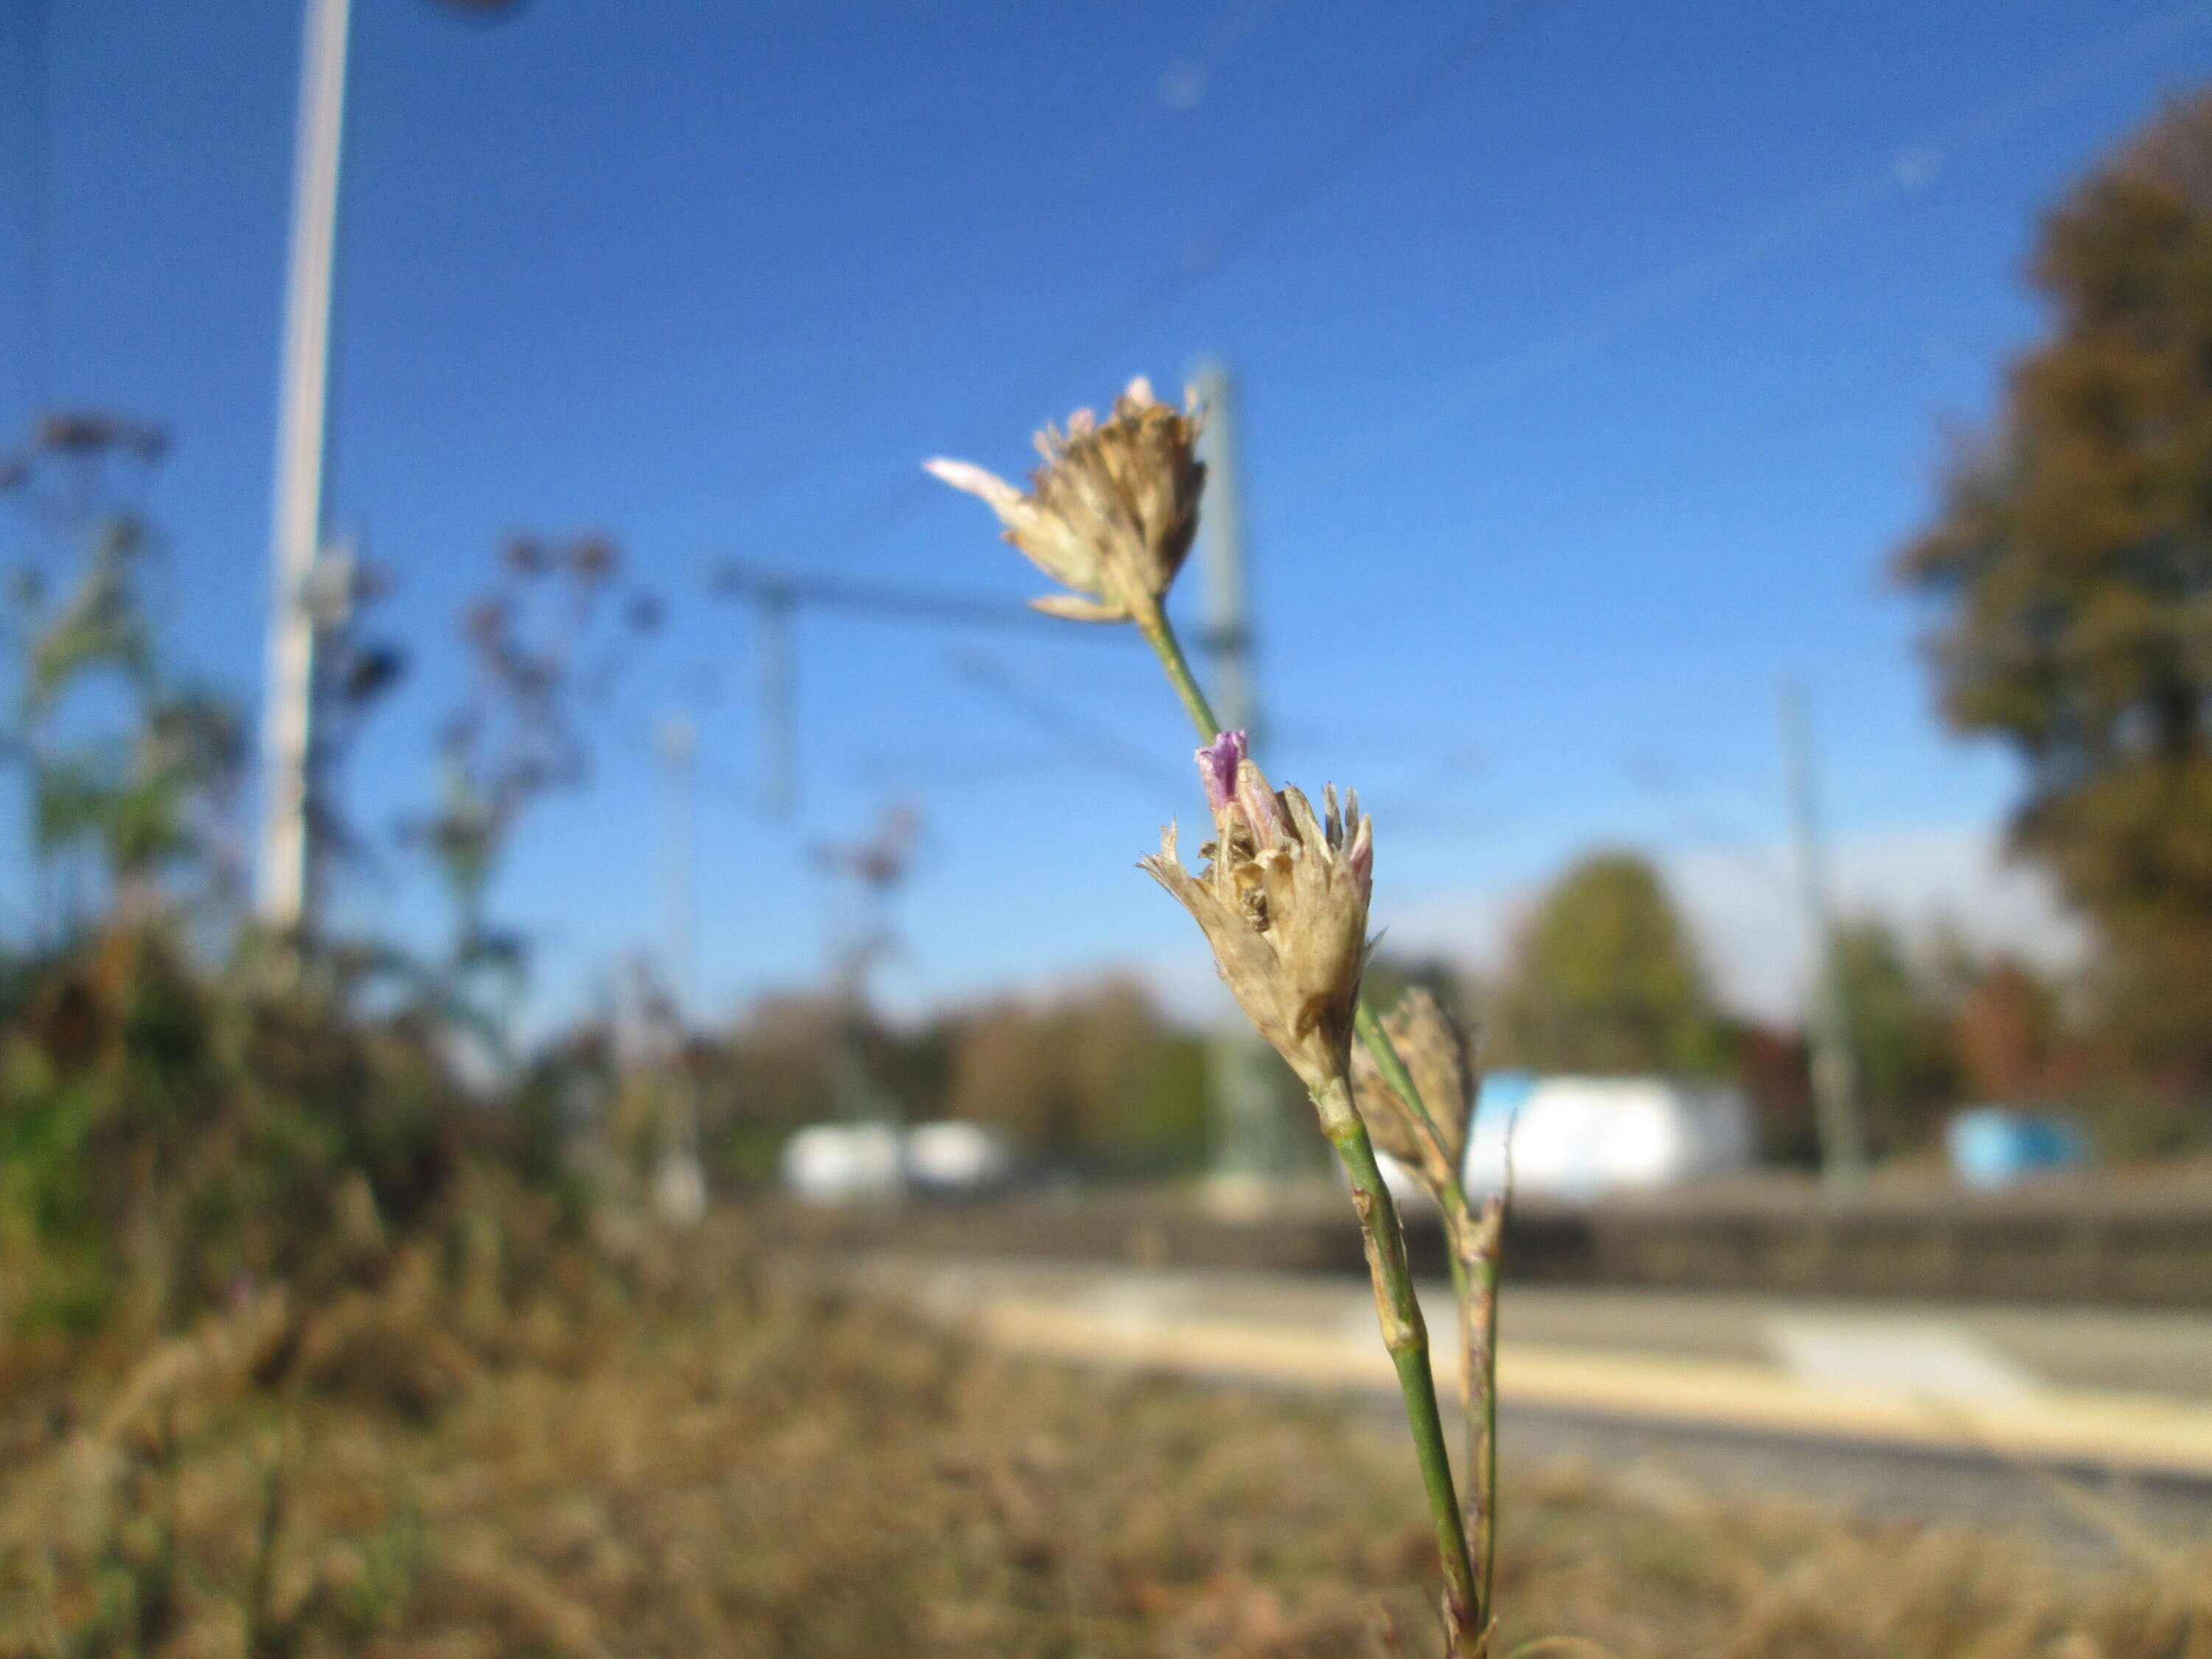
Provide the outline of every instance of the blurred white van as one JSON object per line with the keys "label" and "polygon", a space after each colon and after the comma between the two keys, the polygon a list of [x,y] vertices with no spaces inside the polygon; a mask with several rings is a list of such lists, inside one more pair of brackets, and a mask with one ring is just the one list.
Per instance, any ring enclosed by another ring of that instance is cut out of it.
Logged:
{"label": "blurred white van", "polygon": [[985,1192],[1007,1180],[1013,1165],[1005,1139],[985,1127],[958,1120],[925,1122],[902,1131],[888,1124],[812,1125],[795,1132],[781,1149],[781,1166],[784,1184],[793,1194],[808,1202],[832,1203],[890,1197],[908,1189],[949,1196]]}
{"label": "blurred white van", "polygon": [[1583,1200],[1612,1192],[1652,1189],[1753,1167],[1757,1152],[1755,1120],[1748,1099],[1741,1089],[1649,1077],[1543,1076],[1510,1072],[1487,1075],[1482,1082],[1466,1158],[1464,1180],[1469,1195],[1495,1194],[1505,1185],[1509,1151],[1513,1188],[1518,1194]]}

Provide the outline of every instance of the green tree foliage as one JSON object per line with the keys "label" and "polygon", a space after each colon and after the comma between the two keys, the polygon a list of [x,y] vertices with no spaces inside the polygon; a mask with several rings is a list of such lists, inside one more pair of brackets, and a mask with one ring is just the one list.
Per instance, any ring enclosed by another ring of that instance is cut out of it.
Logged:
{"label": "green tree foliage", "polygon": [[2027,764],[2027,793],[2013,826],[2017,847],[2045,865],[2101,931],[2111,1007],[2130,1027],[2135,1053],[2200,1089],[2212,1082],[2212,94],[2174,106],[2079,187],[2046,222],[2032,274],[2054,311],[2050,337],[2013,368],[1996,431],[1954,465],[1937,520],[1900,552],[1901,576],[1946,606],[1932,653],[1945,714],[1958,731],[2004,738]]}
{"label": "green tree foliage", "polygon": [[1728,1064],[1729,1042],[1689,935],[1656,871],[1638,855],[1618,852],[1591,854],[1566,872],[1546,895],[1516,939],[1504,977],[1486,1010],[1492,1065],[1603,1073],[1717,1074]]}
{"label": "green tree foliage", "polygon": [[1835,932],[1835,960],[1843,984],[1858,1096],[1877,1150],[1888,1153],[1920,1150],[1931,1141],[1957,1090],[1951,1013],[1942,983],[1928,968],[1913,961],[1892,926],[1877,917],[1843,923]]}

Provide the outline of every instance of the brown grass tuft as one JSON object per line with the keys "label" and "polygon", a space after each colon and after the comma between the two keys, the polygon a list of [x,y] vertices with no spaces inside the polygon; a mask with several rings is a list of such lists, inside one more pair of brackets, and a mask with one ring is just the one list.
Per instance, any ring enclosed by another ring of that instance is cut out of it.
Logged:
{"label": "brown grass tuft", "polygon": [[[488,1287],[466,1259],[398,1261],[380,1287],[300,1314],[268,1296],[131,1363],[87,1353],[70,1374],[9,1395],[0,1443],[24,1449],[0,1510],[0,1654],[503,1656],[1359,1655],[1428,1651],[1432,1554],[1401,1449],[1370,1413],[1139,1377],[1114,1379],[989,1354],[933,1334],[884,1309],[805,1293],[754,1271],[739,1241],[721,1237],[681,1257],[630,1238],[623,1270],[583,1257],[550,1266],[534,1286]],[[2061,1571],[2027,1547],[1955,1529],[1840,1522],[1808,1510],[1727,1508],[1586,1471],[1526,1473],[1509,1495],[1501,1559],[1502,1655],[1538,1633],[1575,1634],[1624,1659],[2043,1656],[2060,1659],[2208,1659],[2212,1649],[2212,1560]]]}

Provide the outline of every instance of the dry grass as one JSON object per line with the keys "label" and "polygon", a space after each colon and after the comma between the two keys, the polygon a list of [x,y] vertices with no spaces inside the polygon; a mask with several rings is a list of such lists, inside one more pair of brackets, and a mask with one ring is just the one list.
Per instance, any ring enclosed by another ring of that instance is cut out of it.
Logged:
{"label": "dry grass", "polygon": [[[374,1287],[304,1316],[265,1293],[189,1338],[137,1354],[10,1355],[0,1446],[0,1654],[763,1656],[1363,1654],[1430,1650],[1422,1598],[1433,1564],[1407,1456],[1369,1417],[1267,1396],[1099,1376],[981,1353],[869,1306],[820,1301],[754,1274],[738,1243],[718,1238],[687,1273],[655,1251],[557,1258],[526,1289],[501,1282],[494,1242],[459,1258],[403,1252]],[[2202,1659],[2212,1655],[2212,1559],[2065,1575],[2025,1547],[1957,1531],[1837,1523],[1809,1512],[1723,1510],[1555,1471],[1509,1488],[1501,1569],[1505,1645],[1553,1632],[1639,1656],[2052,1656],[2052,1659]]]}

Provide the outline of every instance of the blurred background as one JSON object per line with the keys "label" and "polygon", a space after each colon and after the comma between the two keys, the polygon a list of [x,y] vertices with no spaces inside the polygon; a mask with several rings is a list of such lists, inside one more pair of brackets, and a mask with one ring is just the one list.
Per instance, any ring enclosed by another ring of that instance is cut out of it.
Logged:
{"label": "blurred background", "polygon": [[[920,462],[946,454],[1021,478],[1033,433],[1144,375],[1206,403],[1207,522],[1172,607],[1205,679],[1278,780],[1354,784],[1376,819],[1375,992],[1429,985],[1479,1031],[1486,1070],[1469,1176],[1495,1185],[1516,1138],[1527,1349],[1711,1364],[1674,1424],[2131,1472],[2199,1506],[2212,1467],[2212,5],[1493,3],[641,7],[600,0],[0,0],[0,1267],[22,1448],[53,1449],[143,1344],[289,1297],[284,1352],[333,1388],[361,1356],[313,1321],[349,1297],[483,1347],[538,1297],[584,1333],[555,1261],[577,1247],[650,1303],[687,1228],[728,1258],[866,1264],[899,1305],[998,1321],[1012,1347],[1219,1374],[1200,1328],[1339,1331],[1358,1255],[1304,1103],[1238,1024],[1196,932],[1133,866],[1169,819],[1203,812],[1178,707],[1132,630],[1058,623],[1024,606],[1049,584]],[[1528,1442],[1611,1462],[1649,1407],[1530,1364]],[[240,1547],[242,1644],[325,1640],[325,1573]],[[373,1389],[443,1401],[485,1361],[428,1347]],[[147,1651],[190,1622],[132,1566],[125,1621]],[[283,1535],[275,1474],[240,1489],[238,1537]],[[1880,1487],[1877,1507],[1948,1515],[1924,1471]],[[2050,1414],[1929,1430],[1924,1401]],[[1839,1430],[1821,1389],[1905,1402]],[[360,1583],[434,1583],[357,1540]],[[83,1634],[124,1602],[93,1589],[49,1627]],[[1337,1650],[1291,1598],[1282,1650]],[[1235,1601],[1221,1651],[1275,1639]],[[2135,1401],[2100,1429],[2053,1398]],[[395,1589],[359,1631],[401,1629]]]}

